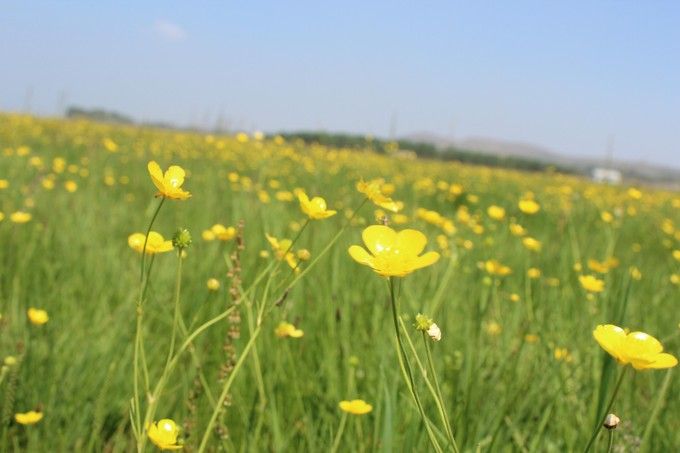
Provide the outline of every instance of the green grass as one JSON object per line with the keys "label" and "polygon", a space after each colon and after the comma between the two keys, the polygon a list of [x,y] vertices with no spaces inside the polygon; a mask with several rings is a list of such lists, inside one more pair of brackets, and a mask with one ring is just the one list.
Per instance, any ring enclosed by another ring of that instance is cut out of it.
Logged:
{"label": "green grass", "polygon": [[[443,340],[430,346],[447,407],[461,451],[582,451],[593,429],[604,367],[611,381],[618,368],[591,337],[596,324],[613,323],[654,334],[676,357],[680,351],[677,306],[680,286],[670,281],[680,268],[671,251],[680,249],[678,234],[661,231],[665,218],[680,228],[680,195],[644,187],[641,201],[629,198],[624,187],[599,186],[558,174],[530,174],[441,162],[415,161],[307,145],[217,137],[79,122],[0,115],[0,175],[10,186],[0,191],[0,299],[2,355],[20,357],[20,364],[7,368],[0,386],[1,451],[132,451],[136,444],[129,421],[136,303],[139,292],[140,256],[127,246],[127,236],[145,230],[158,201],[145,167],[154,158],[164,168],[175,163],[189,171],[185,186],[194,196],[186,202],[166,201],[153,228],[170,238],[178,227],[188,228],[195,238],[183,263],[181,307],[183,321],[193,328],[230,307],[227,261],[236,243],[205,242],[200,233],[214,224],[235,225],[243,219],[245,248],[241,254],[243,288],[248,288],[273,259],[260,257],[260,250],[270,250],[264,233],[293,239],[291,224],[305,222],[297,203],[276,201],[275,192],[302,187],[311,195],[322,195],[339,215],[310,223],[294,247],[309,249],[314,260],[364,200],[353,186],[361,178],[382,177],[396,185],[395,199],[404,201],[409,223],[394,228],[417,228],[429,237],[427,249],[444,253],[438,264],[415,272],[398,283],[402,312],[408,327],[418,312],[428,313],[442,329]],[[347,246],[361,243],[362,227],[376,222],[373,205],[365,204],[330,250],[291,289],[282,305],[266,312],[261,333],[230,390],[229,405],[218,419],[225,437],[211,436],[208,450],[249,451],[329,451],[342,417],[338,401],[362,397],[375,407],[369,415],[348,417],[339,451],[428,451],[429,443],[419,415],[399,372],[387,281],[349,258]],[[663,371],[629,372],[613,411],[624,421],[616,432],[615,444],[632,452],[649,428],[644,449],[671,452],[680,444],[680,401],[676,379]],[[145,308],[144,335],[153,388],[165,363],[172,328],[176,253],[156,256]],[[166,417],[191,425],[182,435],[190,451],[196,450],[212,412],[191,354],[183,354],[160,399],[155,419]],[[227,359],[229,323],[221,320],[199,337],[194,344],[201,371],[214,397],[221,392],[220,369]],[[589,301],[573,267],[580,260],[587,274],[587,258],[602,259],[614,255],[621,263],[604,276],[606,290]],[[458,231],[449,237],[450,251],[440,251],[436,238],[443,231],[415,217],[419,207],[435,210],[454,221]],[[251,300],[272,305],[281,295],[291,271],[284,263],[272,279],[265,299],[265,280],[253,287]],[[507,227],[512,216],[544,245],[540,252],[528,252]],[[250,336],[247,302],[240,304],[240,338],[232,342],[238,359]],[[526,191],[533,191],[542,208],[534,217],[520,213],[516,203]],[[288,320],[306,332],[302,339],[280,339],[273,333],[280,320]],[[33,426],[18,426],[12,416],[38,406],[45,412],[44,420]],[[491,278],[479,264],[493,258],[512,268],[511,276]],[[30,325],[25,314],[29,306],[48,310],[50,321],[42,326]],[[418,388],[430,419],[438,421],[435,405],[417,372]],[[478,235],[456,217],[463,205],[485,230]],[[485,210],[492,203],[506,208],[507,218],[499,222],[489,219]],[[16,210],[31,212],[34,218],[26,224],[11,223],[9,215]],[[437,181],[462,184],[465,193],[453,198]],[[51,167],[57,156],[78,167],[56,174]],[[219,292],[208,292],[205,282],[212,276],[223,282]],[[599,219],[602,210],[621,213],[611,225]],[[422,361],[426,356],[416,328],[410,332]],[[230,171],[251,179],[252,185],[228,181]],[[543,277],[534,281],[525,277],[528,267],[539,267]],[[554,348],[568,348],[571,361],[556,360]],[[108,152],[101,143],[108,137],[118,144],[117,153]],[[55,189],[45,190],[40,181],[54,174]],[[78,190],[70,194],[63,188],[65,180],[77,181]],[[638,266],[643,279],[630,280],[630,266]],[[502,330],[495,336],[485,326],[495,320]],[[537,344],[524,341],[528,333],[540,336]],[[607,440],[602,434],[596,447],[602,452]],[[270,195],[270,203],[260,201],[262,189]]]}

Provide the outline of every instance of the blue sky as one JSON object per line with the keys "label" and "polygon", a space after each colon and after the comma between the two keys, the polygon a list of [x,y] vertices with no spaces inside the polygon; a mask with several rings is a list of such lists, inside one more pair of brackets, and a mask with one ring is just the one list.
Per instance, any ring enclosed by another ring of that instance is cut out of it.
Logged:
{"label": "blue sky", "polygon": [[480,137],[535,143],[566,155],[603,157],[608,137],[613,137],[616,159],[647,160],[680,168],[680,2],[551,2],[547,1],[477,2],[301,2],[33,2],[0,0],[0,110],[23,111],[30,89],[30,110],[40,114],[55,114],[62,103],[116,109],[139,119],[172,121],[181,124],[214,125],[220,113],[233,128],[267,130],[320,129],[389,135],[391,118],[395,116],[397,135],[426,131],[455,138]]}

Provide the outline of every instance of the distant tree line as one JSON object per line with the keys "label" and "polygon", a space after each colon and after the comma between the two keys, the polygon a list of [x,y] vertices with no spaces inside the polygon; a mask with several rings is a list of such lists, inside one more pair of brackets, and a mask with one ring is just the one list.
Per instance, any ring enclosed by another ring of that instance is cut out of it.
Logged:
{"label": "distant tree line", "polygon": [[420,158],[448,161],[454,161],[471,164],[524,170],[529,171],[545,171],[551,169],[566,173],[574,172],[573,170],[537,160],[512,156],[500,156],[483,152],[450,146],[446,147],[438,147],[431,143],[406,140],[397,140],[391,141],[360,135],[339,133],[311,132],[282,133],[278,134],[288,140],[301,140],[307,144],[318,144],[331,147],[338,147],[354,149],[364,149],[368,148],[378,153],[387,153],[391,151],[412,151]]}
{"label": "distant tree line", "polygon": [[101,109],[86,109],[74,106],[70,106],[66,111],[65,116],[68,118],[85,118],[96,121],[124,124],[134,124],[134,120],[126,115],[113,111]]}

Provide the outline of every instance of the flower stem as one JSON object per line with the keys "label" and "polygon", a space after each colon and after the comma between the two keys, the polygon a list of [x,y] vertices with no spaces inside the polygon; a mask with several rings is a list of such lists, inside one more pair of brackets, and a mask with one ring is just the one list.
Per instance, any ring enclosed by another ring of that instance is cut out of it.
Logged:
{"label": "flower stem", "polygon": [[142,335],[143,325],[143,301],[145,296],[148,283],[148,277],[145,283],[145,264],[146,248],[149,234],[164,202],[165,198],[162,198],[155,211],[151,219],[147,228],[141,255],[140,284],[140,294],[137,302],[135,311],[136,317],[136,328],[134,344],[133,363],[133,389],[134,395],[133,403],[135,418],[130,421],[137,426],[134,430],[139,436],[137,440],[140,441],[139,437],[143,438],[140,414],[141,409],[140,404],[139,379],[140,381],[139,368],[140,355],[143,361],[145,384],[148,390],[148,373],[145,355],[143,349]]}
{"label": "flower stem", "polygon": [[337,452],[340,444],[346,423],[347,417],[348,416],[347,412],[343,412],[338,430],[334,439],[330,452],[335,453]]}
{"label": "flower stem", "polygon": [[624,378],[626,374],[627,368],[624,368],[621,372],[618,380],[615,387],[610,400],[606,408],[599,424],[595,428],[589,441],[584,450],[584,453],[588,453],[597,437],[602,427],[607,415],[610,411],[613,405]]}
{"label": "flower stem", "polygon": [[156,219],[161,208],[165,201],[165,197],[162,197],[153,215],[146,231],[145,238],[142,250],[141,264],[140,277],[140,283],[143,283],[144,279],[144,275],[145,267],[144,267],[146,252],[146,248],[149,234]]}
{"label": "flower stem", "polygon": [[610,429],[609,431],[608,442],[607,453],[611,453],[613,449],[614,429]]}
{"label": "flower stem", "polygon": [[427,337],[427,333],[423,332],[422,335],[425,346],[428,365],[430,373],[434,382],[434,386],[436,391],[436,398],[435,398],[447,436],[455,453],[459,452],[457,444],[455,440],[449,419],[445,408],[442,394],[432,359],[430,341]]}
{"label": "flower stem", "polygon": [[435,438],[426,416],[416,388],[410,363],[406,354],[401,336],[397,314],[396,298],[394,288],[394,277],[388,277],[389,283],[391,305],[395,332],[400,353],[403,362],[406,370],[407,381],[406,383],[410,390],[425,426],[430,441],[435,451],[440,452],[442,451]]}
{"label": "flower stem", "polygon": [[174,315],[170,346],[166,363],[166,368],[173,355],[179,322],[180,314],[180,303],[181,285],[182,263],[183,261],[181,248],[178,251],[178,257],[177,272],[175,286]]}
{"label": "flower stem", "polygon": [[208,424],[204,432],[200,445],[198,449],[198,453],[204,452],[216,421],[219,414],[223,408],[223,404],[238,373],[258,337],[262,327],[258,325],[245,347],[233,369],[224,385],[221,393]]}

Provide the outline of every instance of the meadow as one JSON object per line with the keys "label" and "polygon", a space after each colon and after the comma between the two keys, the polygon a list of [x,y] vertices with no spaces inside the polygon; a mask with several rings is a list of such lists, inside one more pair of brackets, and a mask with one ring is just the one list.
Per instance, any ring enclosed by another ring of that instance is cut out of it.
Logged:
{"label": "meadow", "polygon": [[[583,451],[607,411],[621,418],[616,430],[600,430],[591,451],[677,451],[680,445],[680,393],[670,358],[647,360],[648,350],[605,351],[593,334],[597,326],[611,324],[657,337],[669,354],[680,355],[680,193],[647,187],[607,186],[553,172],[530,173],[411,158],[388,148],[385,154],[304,144],[259,134],[212,135],[0,113],[0,341],[3,363],[0,375],[0,450],[36,452],[97,451],[115,452],[182,448],[186,451],[405,451],[494,451],[549,452]],[[423,238],[414,232],[393,244],[400,252],[374,260],[349,246],[393,240],[385,228],[418,230],[427,240],[422,261],[404,260]],[[163,173],[174,164],[187,172],[183,183],[178,169],[170,170],[170,186],[151,177],[148,162],[155,161]],[[151,221],[164,240],[144,241]],[[300,193],[312,199],[306,211],[301,208]],[[167,433],[149,437],[150,429],[167,429]]]}

